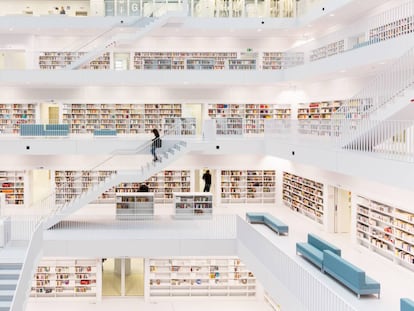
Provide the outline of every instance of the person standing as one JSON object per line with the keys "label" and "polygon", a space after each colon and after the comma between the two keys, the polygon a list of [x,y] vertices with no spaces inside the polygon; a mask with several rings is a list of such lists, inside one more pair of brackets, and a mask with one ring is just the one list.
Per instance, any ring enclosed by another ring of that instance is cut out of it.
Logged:
{"label": "person standing", "polygon": [[142,192],[149,192],[149,188],[147,184],[148,183],[141,183],[139,187],[139,190],[137,191]]}
{"label": "person standing", "polygon": [[63,6],[62,5],[59,13],[62,15],[65,15],[66,14],[65,10]]}
{"label": "person standing", "polygon": [[202,179],[203,179],[205,183],[203,192],[208,192],[210,191],[211,181],[211,175],[209,170],[205,170],[207,171],[203,174]]}
{"label": "person standing", "polygon": [[160,139],[160,135],[157,129],[153,129],[152,132],[154,134],[154,138],[152,140],[151,149],[151,153],[153,156],[153,160],[154,162],[159,160],[156,154],[156,148],[159,148],[161,143]]}

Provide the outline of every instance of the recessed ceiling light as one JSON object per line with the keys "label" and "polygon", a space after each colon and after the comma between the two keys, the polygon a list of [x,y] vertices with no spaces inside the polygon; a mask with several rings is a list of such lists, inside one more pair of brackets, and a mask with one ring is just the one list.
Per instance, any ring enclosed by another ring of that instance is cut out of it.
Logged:
{"label": "recessed ceiling light", "polygon": [[257,29],[258,32],[261,32],[263,30],[261,29]]}
{"label": "recessed ceiling light", "polygon": [[334,17],[336,15],[332,13],[328,15],[331,17]]}

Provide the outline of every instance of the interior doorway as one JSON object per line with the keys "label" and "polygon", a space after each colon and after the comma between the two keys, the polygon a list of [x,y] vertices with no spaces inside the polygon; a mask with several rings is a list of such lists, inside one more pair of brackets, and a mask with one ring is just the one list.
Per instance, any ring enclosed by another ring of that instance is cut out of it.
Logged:
{"label": "interior doorway", "polygon": [[351,201],[351,192],[348,190],[333,186],[329,186],[328,189],[328,231],[335,233],[346,233],[350,232],[351,224],[351,212],[352,208]]}
{"label": "interior doorway", "polygon": [[103,259],[102,284],[102,296],[144,296],[144,258],[124,258],[109,258]]}
{"label": "interior doorway", "polygon": [[129,70],[130,58],[130,54],[128,53],[114,53],[114,69],[117,70]]}

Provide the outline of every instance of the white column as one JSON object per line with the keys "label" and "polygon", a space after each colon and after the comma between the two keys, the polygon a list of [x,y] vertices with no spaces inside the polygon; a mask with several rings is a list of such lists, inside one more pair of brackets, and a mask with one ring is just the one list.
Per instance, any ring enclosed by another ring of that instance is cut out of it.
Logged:
{"label": "white column", "polygon": [[104,16],[105,14],[105,9],[104,0],[90,0],[90,15],[93,16]]}

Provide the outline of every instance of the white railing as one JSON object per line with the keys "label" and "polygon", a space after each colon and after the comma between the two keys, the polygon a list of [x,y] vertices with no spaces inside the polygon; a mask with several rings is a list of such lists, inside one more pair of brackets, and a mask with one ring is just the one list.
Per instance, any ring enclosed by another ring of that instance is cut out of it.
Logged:
{"label": "white railing", "polygon": [[24,311],[26,306],[30,291],[34,273],[41,255],[42,254],[43,234],[43,226],[41,222],[37,222],[36,226],[32,232],[31,230],[30,242],[25,255],[23,259],[23,263],[20,275],[13,298],[12,304],[10,310],[11,311]]}
{"label": "white railing", "polygon": [[[274,243],[267,239],[259,232],[239,217],[237,219],[237,236],[239,241],[244,247],[239,248],[239,256],[246,265],[254,265],[258,270],[255,274],[259,281],[261,281],[270,295],[278,288],[267,283],[271,282],[272,278],[280,282],[308,311],[355,311],[354,307],[336,293],[335,290],[315,276],[288,254],[283,251]],[[280,293],[275,293],[275,297],[280,297]],[[247,251],[242,250],[247,248]]]}
{"label": "white railing", "polygon": [[67,221],[61,221],[49,230],[56,233],[70,231],[74,234],[80,234],[86,237],[101,237],[103,231],[107,233],[112,231],[111,236],[123,235],[126,231],[134,231],[134,238],[143,239],[151,238],[168,239],[235,239],[237,235],[236,232],[236,217],[233,215],[222,215],[207,217],[195,217],[183,219],[174,217],[174,215],[134,215],[128,219],[125,214],[121,219],[117,219],[114,211],[114,215],[74,215],[67,217]]}
{"label": "white railing", "polygon": [[327,146],[338,149],[368,153],[374,156],[391,160],[395,160],[407,162],[414,162],[414,121],[410,120],[388,120],[382,121],[365,119],[343,120],[332,119],[330,120],[311,119],[303,120],[270,120],[265,120],[265,136],[275,141],[285,141],[305,143],[311,143],[320,142]]}
{"label": "white railing", "polygon": [[216,133],[216,135],[227,136],[242,136],[244,133],[244,118],[228,117],[230,118],[218,118],[214,119],[215,123]]}
{"label": "white railing", "polygon": [[406,91],[414,86],[414,48],[412,48],[396,61],[386,66],[382,72],[378,75],[365,87],[357,94],[347,101],[347,103],[339,108],[333,115],[334,118],[342,119],[369,118],[372,113],[380,109],[384,106],[391,103],[398,96],[402,95]]}
{"label": "white railing", "polygon": [[192,117],[178,117],[174,118],[164,118],[163,121],[163,129],[164,135],[169,136],[195,136],[196,134],[196,118]]}
{"label": "white railing", "polygon": [[[379,157],[393,160],[409,162],[414,162],[414,121],[410,120],[406,121],[397,121],[391,120],[387,121],[366,120],[349,120],[346,122],[348,130],[348,135],[338,136],[339,146],[346,150],[359,151],[372,154]],[[358,129],[357,131],[353,131],[353,128]]]}
{"label": "white railing", "polygon": [[336,55],[342,53],[374,44],[387,40],[414,33],[414,0],[406,0],[403,4],[389,9],[373,16],[361,19],[347,27],[334,31],[323,37],[317,38],[316,41],[309,37],[302,38],[309,41],[309,42],[292,49],[292,51],[299,51],[303,52],[308,56],[307,58],[310,62]]}

